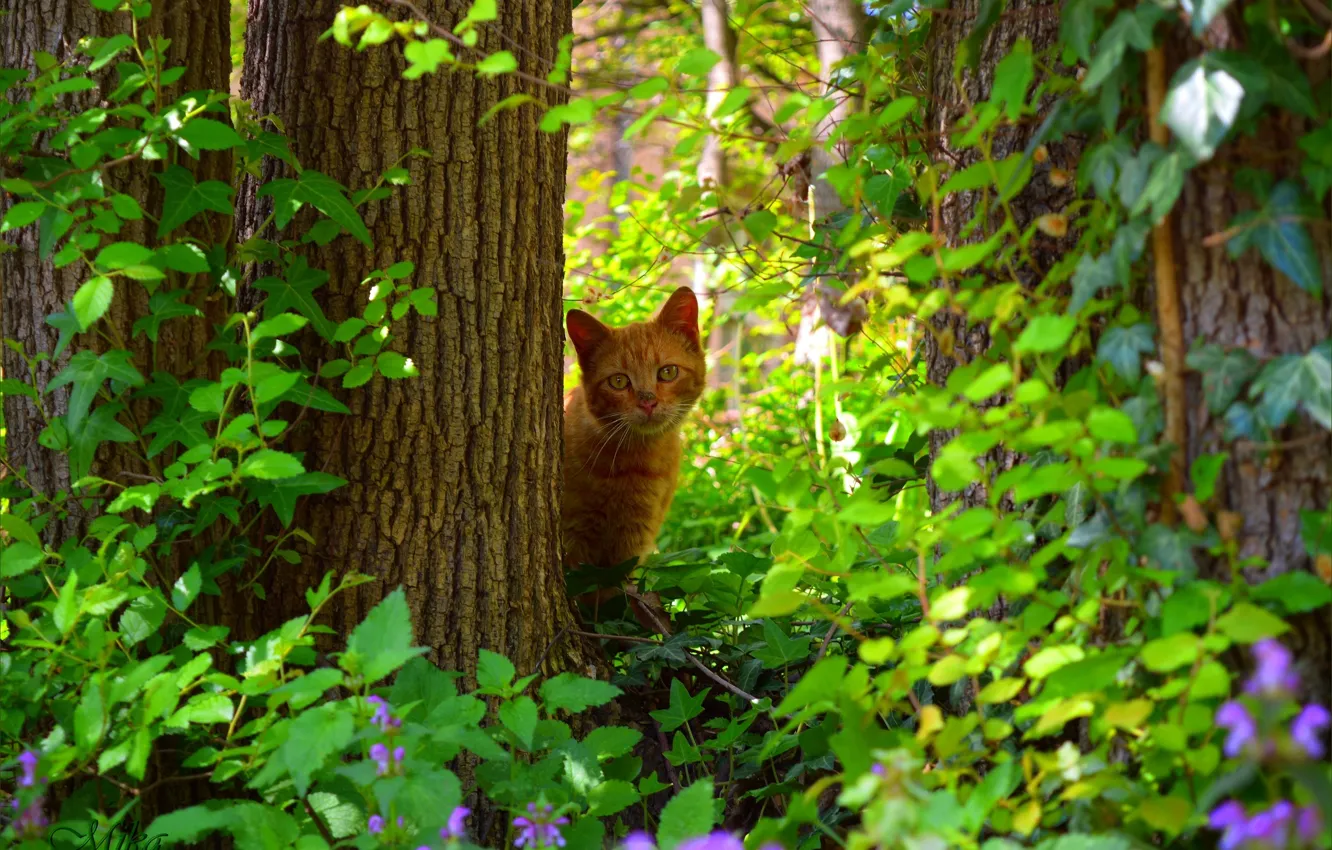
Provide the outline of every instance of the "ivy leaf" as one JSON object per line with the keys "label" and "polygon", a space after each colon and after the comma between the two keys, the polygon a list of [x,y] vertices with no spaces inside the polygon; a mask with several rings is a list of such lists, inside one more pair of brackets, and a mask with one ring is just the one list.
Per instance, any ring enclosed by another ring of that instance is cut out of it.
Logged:
{"label": "ivy leaf", "polygon": [[344,187],[336,181],[317,171],[309,170],[302,172],[293,196],[297,200],[308,202],[326,216],[340,225],[366,246],[371,244],[370,234],[357,211],[346,196]]}
{"label": "ivy leaf", "polygon": [[702,712],[704,702],[711,689],[705,688],[695,696],[691,696],[686,688],[678,679],[673,679],[671,687],[668,708],[651,711],[650,715],[660,724],[663,732],[669,732],[682,726]]}
{"label": "ivy leaf", "polygon": [[1172,529],[1160,524],[1153,524],[1147,528],[1139,542],[1140,553],[1148,557],[1156,568],[1179,573],[1192,577],[1196,572],[1196,565],[1192,554],[1193,542],[1192,536],[1186,531]]}
{"label": "ivy leaf", "polygon": [[271,507],[286,528],[291,526],[297,501],[303,496],[327,493],[346,484],[346,480],[334,475],[318,471],[301,474],[277,480],[249,480],[244,483],[261,507]]}
{"label": "ivy leaf", "polygon": [[231,201],[234,191],[230,185],[213,179],[197,185],[194,175],[187,169],[178,165],[173,165],[155,176],[165,190],[162,214],[156,234],[161,238],[203,211],[212,211],[234,216],[234,209]]}
{"label": "ivy leaf", "polygon": [[1267,427],[1274,429],[1284,424],[1293,410],[1298,406],[1325,429],[1332,430],[1332,339],[1322,343],[1304,355],[1286,355],[1269,362],[1253,383],[1250,393],[1251,397],[1262,395],[1256,410]]}
{"label": "ivy leaf", "polygon": [[1195,37],[1201,36],[1215,18],[1230,5],[1231,0],[1183,0],[1183,8],[1190,15],[1192,32]]}
{"label": "ivy leaf", "polygon": [[1069,314],[1076,314],[1103,289],[1118,284],[1119,278],[1114,258],[1109,252],[1095,257],[1085,253],[1080,259],[1072,280],[1072,293],[1068,309]]}
{"label": "ivy leaf", "polygon": [[1136,384],[1141,375],[1141,356],[1154,350],[1155,344],[1151,326],[1144,322],[1127,327],[1117,326],[1107,330],[1100,340],[1097,351],[1098,358],[1108,363],[1131,384]]}
{"label": "ivy leaf", "polygon": [[285,228],[305,202],[296,196],[297,181],[289,178],[280,178],[265,183],[258,191],[258,197],[272,197],[274,201],[274,222],[278,229]]}
{"label": "ivy leaf", "polygon": [[752,653],[754,657],[760,660],[770,670],[804,660],[810,654],[810,637],[790,638],[770,619],[765,619],[763,630],[765,645]]}
{"label": "ivy leaf", "polygon": [[1229,407],[1245,386],[1259,371],[1260,365],[1256,358],[1245,349],[1238,348],[1227,350],[1216,344],[1208,344],[1191,351],[1186,358],[1187,365],[1202,374],[1204,398],[1211,413],[1217,414]]}
{"label": "ivy leaf", "polygon": [[1096,30],[1098,10],[1114,5],[1112,0],[1069,0],[1061,6],[1061,40],[1071,46],[1080,60],[1085,63],[1091,59],[1092,38]]}
{"label": "ivy leaf", "polygon": [[1227,247],[1231,257],[1238,256],[1251,245],[1257,247],[1264,258],[1305,291],[1316,294],[1322,291],[1322,277],[1317,253],[1306,229],[1301,220],[1304,214],[1299,187],[1292,182],[1284,181],[1275,186],[1262,209],[1237,216],[1232,226],[1239,229],[1239,234],[1228,242]]}
{"label": "ivy leaf", "polygon": [[323,286],[328,281],[328,272],[310,268],[304,258],[298,257],[287,267],[287,278],[265,277],[255,283],[254,288],[269,294],[264,303],[264,315],[267,320],[287,311],[293,311],[309,319],[320,336],[331,341],[338,327],[328,319],[314,295],[315,290]]}
{"label": "ivy leaf", "polygon": [[400,586],[386,596],[353,631],[348,641],[347,650],[339,660],[340,667],[353,675],[359,672],[366,684],[377,682],[413,658],[426,652],[426,647],[413,647],[411,614],[404,594]]}
{"label": "ivy leaf", "polygon": [[1205,161],[1210,159],[1234,123],[1244,96],[1244,88],[1230,73],[1219,69],[1209,69],[1204,63],[1206,57],[1185,64],[1176,74],[1162,109],[1161,119],[1198,161]]}
{"label": "ivy leaf", "polygon": [[990,96],[990,101],[1004,104],[1005,113],[1010,121],[1016,121],[1019,117],[1026,100],[1026,93],[1034,77],[1034,66],[1031,41],[1022,37],[1012,47],[996,67]]}

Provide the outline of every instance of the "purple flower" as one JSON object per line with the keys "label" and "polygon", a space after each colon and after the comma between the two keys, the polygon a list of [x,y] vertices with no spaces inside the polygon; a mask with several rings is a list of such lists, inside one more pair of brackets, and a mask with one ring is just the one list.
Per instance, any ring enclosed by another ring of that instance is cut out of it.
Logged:
{"label": "purple flower", "polygon": [[[28,807],[20,811],[12,823],[14,830],[19,837],[31,837],[37,835],[48,823],[43,810],[43,798],[39,797],[30,803]],[[11,808],[18,811],[20,807],[18,799],[14,797],[11,801]]]}
{"label": "purple flower", "polygon": [[1322,829],[1321,816],[1317,806],[1305,806],[1297,812],[1296,830],[1300,840],[1305,843],[1312,844],[1316,841]]}
{"label": "purple flower", "polygon": [[1322,705],[1310,704],[1304,707],[1293,721],[1291,728],[1291,737],[1306,753],[1311,759],[1319,759],[1324,755],[1324,749],[1321,732],[1332,720],[1332,716]]}
{"label": "purple flower", "polygon": [[553,846],[563,847],[566,843],[557,826],[570,823],[567,817],[551,818],[553,807],[547,804],[540,812],[534,802],[527,805],[528,816],[519,816],[514,818],[513,825],[519,829],[519,835],[514,843],[515,847],[544,848]]}
{"label": "purple flower", "polygon": [[36,782],[36,769],[39,759],[38,755],[34,751],[26,750],[19,755],[18,760],[23,772],[18,781],[18,787],[32,787]]}
{"label": "purple flower", "polygon": [[386,731],[390,728],[396,728],[401,726],[401,720],[392,715],[389,705],[381,697],[374,695],[367,697],[367,701],[376,708],[370,722],[380,727],[381,731]]}
{"label": "purple flower", "polygon": [[1214,830],[1223,832],[1219,845],[1220,850],[1232,850],[1242,842],[1245,836],[1247,823],[1245,810],[1240,803],[1234,800],[1229,800],[1220,805],[1209,814],[1209,827]]}
{"label": "purple flower", "polygon": [[887,769],[885,765],[881,763],[876,763],[872,766],[871,771],[873,774],[882,778],[887,776]]}
{"label": "purple flower", "polygon": [[470,813],[470,809],[459,805],[450,813],[447,824],[440,831],[441,840],[446,842],[463,838],[466,830],[465,819]]}
{"label": "purple flower", "polygon": [[635,831],[628,834],[621,845],[621,850],[656,850],[656,846],[654,840],[648,833],[641,831]]}
{"label": "purple flower", "polygon": [[377,814],[370,816],[368,823],[368,832],[371,834],[378,834],[383,831],[385,824],[383,817]]}
{"label": "purple flower", "polygon": [[1280,801],[1267,810],[1258,812],[1249,820],[1245,833],[1245,838],[1279,850],[1286,846],[1289,836],[1291,823],[1294,813],[1294,807],[1288,801]]}
{"label": "purple flower", "polygon": [[705,836],[684,842],[679,845],[679,850],[743,850],[743,843],[739,838],[728,832],[721,830],[717,830]]}
{"label": "purple flower", "polygon": [[400,766],[405,761],[405,748],[400,746],[394,749],[393,754],[394,762]]}
{"label": "purple flower", "polygon": [[1230,701],[1219,707],[1214,722],[1230,731],[1223,747],[1226,756],[1233,758],[1241,752],[1247,744],[1254,740],[1257,734],[1256,723],[1246,707],[1237,701]]}
{"label": "purple flower", "polygon": [[1278,641],[1268,638],[1253,644],[1252,651],[1257,663],[1255,671],[1246,684],[1245,691],[1250,694],[1271,696],[1291,692],[1298,688],[1298,676],[1291,668],[1292,657],[1289,650]]}
{"label": "purple flower", "polygon": [[370,757],[377,763],[377,775],[383,776],[388,774],[391,767],[389,754],[387,746],[382,743],[376,743],[370,747]]}

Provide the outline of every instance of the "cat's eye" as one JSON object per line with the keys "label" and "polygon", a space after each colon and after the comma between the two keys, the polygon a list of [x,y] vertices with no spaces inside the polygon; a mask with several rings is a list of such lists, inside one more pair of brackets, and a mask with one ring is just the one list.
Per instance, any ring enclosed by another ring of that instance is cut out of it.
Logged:
{"label": "cat's eye", "polygon": [[623,374],[616,374],[609,379],[608,383],[613,389],[622,390],[626,388],[630,382],[628,376]]}
{"label": "cat's eye", "polygon": [[658,380],[665,382],[669,382],[675,380],[678,375],[678,367],[674,365],[667,365],[660,368],[658,372]]}

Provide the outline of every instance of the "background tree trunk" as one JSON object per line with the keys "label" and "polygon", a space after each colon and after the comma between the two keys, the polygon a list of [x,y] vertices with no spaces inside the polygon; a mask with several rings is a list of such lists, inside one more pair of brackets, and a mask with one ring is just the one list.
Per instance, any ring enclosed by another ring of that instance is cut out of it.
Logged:
{"label": "background tree trunk", "polygon": [[[306,248],[309,264],[332,275],[320,294],[332,321],[359,315],[368,295],[358,284],[371,271],[405,259],[415,263],[414,284],[436,287],[440,309],[436,319],[410,318],[391,347],[411,357],[422,373],[414,381],[376,381],[346,396],[351,416],[306,413],[298,439],[308,451],[305,466],[345,477],[350,485],[306,504],[295,521],[318,542],[302,563],[270,576],[266,600],[252,615],[269,628],[305,609],[303,591],[327,571],[361,571],[380,579],[342,598],[330,625],[347,635],[388,589],[405,585],[418,638],[441,666],[473,672],[480,647],[507,654],[523,673],[583,666],[582,647],[563,631],[574,624],[560,566],[558,528],[561,449],[562,208],[565,191],[565,136],[538,131],[539,110],[503,111],[483,127],[477,123],[488,108],[523,85],[510,76],[482,79],[461,71],[402,81],[403,61],[390,49],[357,53],[320,39],[339,5],[335,0],[251,0],[242,90],[260,115],[278,115],[303,166],[321,171],[356,189],[368,186],[414,147],[428,149],[429,158],[409,160],[413,185],[363,210],[374,248],[341,238],[326,248]],[[481,27],[479,50],[512,50],[523,71],[544,76],[572,22],[567,0],[515,0],[501,4],[499,20]],[[255,228],[265,215],[251,185],[242,200],[241,234]],[[419,4],[433,23],[452,29],[457,15],[441,0]]]}
{"label": "background tree trunk", "polygon": [[[48,314],[61,311],[87,275],[77,263],[58,270],[39,258],[37,228],[30,226],[3,236],[18,249],[0,255],[0,280],[3,284],[2,337],[21,341],[29,357],[54,351],[58,332],[44,322]],[[83,0],[0,0],[0,66],[35,69],[35,52],[44,51],[63,61],[88,62],[75,51],[80,39],[129,32],[131,13],[101,14]],[[170,39],[169,61],[188,65],[185,75],[169,89],[175,94],[202,89],[226,90],[230,36],[227,0],[178,0],[139,24],[141,43],[158,36]],[[46,425],[34,403],[25,396],[4,396],[8,460],[14,468],[25,468],[33,489],[48,495],[70,486],[67,458],[38,446],[37,436]],[[206,319],[173,322],[164,327],[157,349],[159,368],[185,380],[209,365],[194,362],[212,334],[210,322],[220,322],[223,304],[199,300]],[[107,182],[117,190],[136,198],[149,213],[159,214],[163,191],[148,163],[132,163],[116,171]],[[120,281],[107,320],[127,329],[132,322],[127,317],[145,314],[149,293],[135,281]],[[229,152],[206,152],[200,161],[178,153],[177,163],[193,170],[198,180],[231,180],[232,160]],[[106,443],[100,457],[102,471],[146,473],[136,456]],[[119,238],[151,246],[157,242],[149,221],[126,221]],[[45,531],[54,540],[79,531],[88,517],[73,517],[64,523],[51,523]],[[4,375],[27,379],[27,369],[16,353],[3,349]],[[39,364],[38,379],[41,388],[62,369],[70,354],[68,349],[60,359]],[[68,386],[43,399],[50,415],[65,413],[69,391]],[[67,97],[72,108],[93,105],[102,95],[96,90]],[[100,345],[100,341],[85,334],[74,345]],[[199,235],[200,222],[193,222],[184,232]],[[143,344],[135,353],[141,355],[148,349]],[[114,75],[110,67],[101,73]]]}
{"label": "background tree trunk", "polygon": [[[954,148],[950,135],[954,124],[974,105],[989,98],[996,66],[1021,38],[1029,39],[1036,54],[1059,41],[1059,5],[1016,0],[1010,2],[983,42],[975,70],[964,70],[959,80],[954,77],[955,57],[976,23],[981,0],[954,0],[945,14],[936,15],[931,22],[929,57],[931,94],[926,128],[934,134],[933,161],[960,171],[981,159],[976,148]],[[923,342],[928,378],[933,385],[944,386],[953,370],[986,355],[991,341],[985,323],[971,324],[963,312],[946,308],[933,316]],[[1056,188],[1046,177],[1051,166],[1074,170],[1083,146],[1076,141],[1064,140],[1049,143],[1050,161],[1036,167],[1031,181],[1009,204],[1021,230],[1041,215],[1059,211],[1073,199],[1073,188]],[[1003,220],[998,215],[962,239],[963,227],[973,218],[984,191],[952,192],[941,204],[936,230],[949,246],[981,242],[990,236]],[[931,509],[935,514],[959,498],[967,508],[985,504],[989,493],[984,482],[975,482],[958,494],[941,493],[931,477],[928,482]],[[990,157],[997,161],[1026,148],[1039,122],[1031,122],[997,132]],[[1077,241],[1074,233],[1058,241],[1038,233],[1031,245],[1032,256],[1045,268]],[[994,476],[1018,463],[1019,456],[1000,445],[979,459]],[[958,432],[934,430],[930,435],[930,454],[934,457]]]}

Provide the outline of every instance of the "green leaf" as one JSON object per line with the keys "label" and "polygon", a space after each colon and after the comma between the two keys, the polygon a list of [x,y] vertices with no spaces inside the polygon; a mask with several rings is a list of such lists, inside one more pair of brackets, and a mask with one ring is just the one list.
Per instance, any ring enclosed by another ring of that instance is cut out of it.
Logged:
{"label": "green leaf", "polygon": [[1190,15],[1191,30],[1195,37],[1201,36],[1215,18],[1230,5],[1231,0],[1184,0],[1183,5],[1184,10]]}
{"label": "green leaf", "polygon": [[508,51],[500,51],[488,56],[476,65],[477,72],[484,74],[497,75],[511,72],[517,70],[518,64],[513,54]]}
{"label": "green leaf", "polygon": [[68,635],[75,625],[79,611],[78,576],[76,572],[71,571],[60,591],[52,613],[54,624],[62,635]]}
{"label": "green leaf", "polygon": [[244,143],[233,128],[216,120],[205,118],[194,118],[181,127],[177,134],[189,147],[199,150],[226,150]]}
{"label": "green leaf", "polygon": [[1241,602],[1233,606],[1231,610],[1216,620],[1216,629],[1235,642],[1249,644],[1265,638],[1275,637],[1289,631],[1290,626],[1279,617],[1263,608],[1247,603]]}
{"label": "green leaf", "polygon": [[1200,645],[1199,637],[1191,632],[1182,632],[1147,642],[1140,651],[1140,657],[1144,665],[1153,672],[1166,673],[1192,664],[1197,657]]}
{"label": "green leaf", "polygon": [[531,752],[538,719],[538,710],[535,702],[528,696],[519,696],[511,701],[502,703],[498,711],[498,716],[502,725],[512,733],[524,752]]}
{"label": "green leaf", "polygon": [[242,462],[239,469],[239,475],[244,478],[255,478],[265,480],[273,480],[291,478],[305,473],[304,467],[296,457],[284,452],[268,449],[262,449],[246,457]]}
{"label": "green leaf", "polygon": [[604,817],[615,814],[638,802],[640,797],[633,785],[628,781],[611,779],[594,786],[588,793],[589,817]]}
{"label": "green leaf", "polygon": [[1310,573],[1299,571],[1281,574],[1254,588],[1252,595],[1254,599],[1273,602],[1283,607],[1286,612],[1292,614],[1313,611],[1332,603],[1332,587]]}
{"label": "green leaf", "polygon": [[100,679],[95,677],[88,680],[85,686],[83,696],[74,710],[73,723],[75,742],[81,751],[89,752],[94,749],[106,729],[106,719]]}
{"label": "green leaf", "polygon": [[1112,254],[1108,252],[1094,257],[1090,254],[1083,254],[1075,270],[1072,282],[1072,292],[1068,309],[1069,314],[1076,314],[1102,290],[1120,284],[1120,278],[1115,260]]}
{"label": "green leaf", "polygon": [[1088,429],[1093,436],[1100,440],[1135,446],[1138,441],[1138,436],[1132,419],[1122,411],[1114,408],[1100,406],[1093,409],[1088,416],[1087,423]]}
{"label": "green leaf", "polygon": [[676,64],[676,69],[678,73],[696,76],[706,76],[715,65],[721,61],[721,57],[707,48],[700,47],[689,50],[682,54]]}
{"label": "green leaf", "polygon": [[337,754],[350,743],[355,733],[355,725],[351,713],[340,705],[326,704],[302,712],[290,723],[288,737],[273,757],[281,760],[292,778],[296,793],[302,797],[309,791],[312,777],[322,769],[330,757]]}
{"label": "green leaf", "polygon": [[411,359],[396,352],[386,351],[379,354],[376,361],[376,365],[380,374],[393,379],[419,376],[419,370]]}
{"label": "green leaf", "polygon": [[1076,321],[1072,316],[1038,315],[1028,324],[1014,345],[1014,350],[1020,353],[1041,353],[1059,350],[1066,345],[1076,327]]}
{"label": "green leaf", "polygon": [[1233,226],[1240,229],[1240,234],[1226,245],[1231,256],[1238,256],[1251,245],[1256,246],[1266,261],[1287,276],[1298,286],[1308,292],[1318,294],[1323,288],[1321,268],[1317,252],[1302,220],[1306,213],[1298,185],[1287,180],[1276,185],[1260,212],[1238,216]]}
{"label": "green leaf", "polygon": [[769,210],[762,209],[751,213],[743,218],[742,225],[756,242],[762,242],[770,236],[777,224],[777,216]]}
{"label": "green leaf", "polygon": [[1122,376],[1132,384],[1136,384],[1141,375],[1141,355],[1154,351],[1155,345],[1151,326],[1141,323],[1128,327],[1117,326],[1107,330],[1101,338],[1097,352],[1098,358],[1108,363]]}
{"label": "green leaf", "polygon": [[234,216],[234,209],[231,201],[234,191],[230,185],[213,179],[197,185],[194,176],[188,169],[178,165],[173,165],[155,176],[165,189],[162,212],[156,236],[162,237],[184,224],[201,212],[212,211]]}
{"label": "green leaf", "polygon": [[1020,38],[1010,48],[995,68],[990,97],[991,102],[1005,104],[1005,113],[1010,121],[1017,121],[1026,102],[1026,93],[1034,77],[1034,64],[1031,41],[1025,38]]}
{"label": "green leaf", "polygon": [[34,222],[43,215],[47,209],[47,203],[43,201],[26,201],[14,204],[5,212],[3,220],[0,224],[0,233],[24,227]]}
{"label": "green leaf", "polygon": [[110,278],[98,275],[82,284],[72,299],[72,309],[83,330],[87,330],[106,313],[111,304],[114,293],[114,284]]}
{"label": "green leaf", "polygon": [[1203,395],[1209,411],[1215,415],[1224,411],[1237,399],[1244,388],[1259,371],[1260,365],[1256,358],[1244,348],[1225,349],[1215,344],[1206,344],[1188,353],[1186,360],[1187,365],[1202,374]]}
{"label": "green leaf", "polygon": [[377,682],[416,656],[427,652],[426,648],[412,646],[412,620],[402,588],[397,588],[387,595],[352,632],[340,665],[351,674],[359,673],[367,683]]}
{"label": "green leaf", "polygon": [[695,696],[690,696],[685,686],[677,679],[673,679],[670,691],[670,701],[667,708],[649,712],[660,725],[663,732],[670,732],[682,726],[702,712],[704,702],[710,689],[705,688]]}
{"label": "green leaf", "polygon": [[275,277],[265,277],[255,282],[254,287],[268,294],[264,302],[264,317],[273,318],[284,312],[293,311],[308,318],[318,334],[326,340],[332,340],[337,328],[335,324],[327,318],[313,293],[327,282],[329,276],[327,272],[310,268],[303,257],[298,257],[288,266],[286,279]]}
{"label": "green leaf", "polygon": [[403,73],[403,78],[410,80],[417,79],[428,73],[436,73],[441,64],[454,61],[454,56],[447,41],[438,38],[422,41],[411,41],[403,49],[404,58],[411,64]]}
{"label": "green leaf", "polygon": [[1162,108],[1161,119],[1199,162],[1210,159],[1234,123],[1244,96],[1244,87],[1230,74],[1221,69],[1208,70],[1203,58],[1186,63],[1176,74]]}
{"label": "green leaf", "polygon": [[139,244],[131,242],[117,242],[101,250],[94,261],[97,266],[113,270],[123,269],[127,267],[144,264],[151,256],[152,252],[147,248]]}
{"label": "green leaf", "polygon": [[608,683],[566,672],[557,675],[543,682],[540,688],[541,701],[546,710],[551,713],[561,709],[573,713],[580,713],[592,707],[604,705],[622,694],[621,689]]}
{"label": "green leaf", "polygon": [[715,824],[714,787],[711,778],[703,778],[678,793],[663,808],[659,821],[657,839],[659,850],[674,850],[682,842],[690,838],[698,837],[710,832]]}
{"label": "green leaf", "polygon": [[256,325],[251,332],[251,341],[257,341],[267,338],[285,336],[304,328],[309,322],[308,318],[299,314],[287,313],[281,313]]}
{"label": "green leaf", "polygon": [[1250,391],[1253,396],[1262,395],[1256,409],[1260,417],[1269,428],[1276,429],[1285,423],[1297,405],[1325,429],[1332,429],[1332,341],[1325,341],[1304,355],[1288,355],[1277,358],[1266,365],[1253,383]]}
{"label": "green leaf", "polygon": [[751,653],[769,669],[784,667],[804,660],[810,653],[810,637],[790,638],[770,619],[765,619],[763,629],[765,645]]}
{"label": "green leaf", "polygon": [[477,673],[478,687],[500,691],[505,690],[512,684],[517,671],[513,664],[505,657],[485,649],[480,649]]}
{"label": "green leaf", "polygon": [[370,234],[356,210],[346,196],[344,187],[336,181],[317,171],[307,170],[301,173],[294,195],[295,199],[309,203],[325,215],[340,225],[366,246],[371,245]]}
{"label": "green leaf", "polygon": [[173,584],[171,592],[172,606],[177,610],[182,612],[187,610],[190,605],[198,595],[202,587],[202,576],[198,563],[193,563]]}
{"label": "green leaf", "polygon": [[846,657],[836,656],[822,659],[800,678],[787,694],[776,710],[777,715],[788,715],[806,706],[826,700],[834,700],[840,691],[847,664]]}
{"label": "green leaf", "polygon": [[225,832],[235,837],[235,846],[255,850],[289,850],[300,834],[300,829],[292,817],[277,807],[258,802],[233,800],[211,800],[204,804],[178,810],[156,818],[145,831],[148,836],[167,835],[174,843],[198,846],[203,837],[216,832]]}

